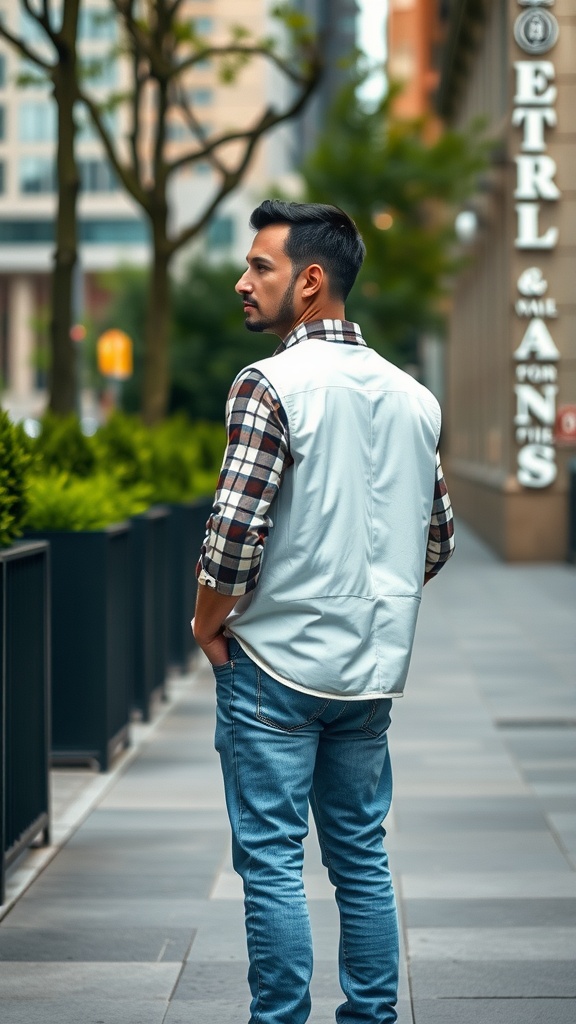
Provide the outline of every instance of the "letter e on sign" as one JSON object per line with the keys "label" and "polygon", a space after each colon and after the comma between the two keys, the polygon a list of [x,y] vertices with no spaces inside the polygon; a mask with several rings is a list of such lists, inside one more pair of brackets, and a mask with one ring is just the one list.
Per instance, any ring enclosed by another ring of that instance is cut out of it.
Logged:
{"label": "letter e on sign", "polygon": [[558,407],[554,429],[554,441],[559,445],[576,447],[576,404],[569,404]]}

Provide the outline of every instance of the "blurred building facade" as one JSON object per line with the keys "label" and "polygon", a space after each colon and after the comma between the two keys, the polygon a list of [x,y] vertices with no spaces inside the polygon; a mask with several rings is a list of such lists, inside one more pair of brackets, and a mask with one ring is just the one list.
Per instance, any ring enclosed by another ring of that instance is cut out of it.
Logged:
{"label": "blurred building facade", "polygon": [[451,491],[457,511],[507,560],[564,560],[568,550],[568,464],[576,448],[576,296],[575,292],[576,206],[574,171],[576,160],[576,10],[570,0],[450,0],[450,29],[444,50],[438,100],[440,114],[452,125],[463,128],[478,114],[487,117],[494,159],[468,209],[460,215],[462,241],[472,261],[456,282],[447,351],[448,386],[445,410]]}
{"label": "blurred building facade", "polygon": [[338,92],[344,83],[356,45],[359,8],[355,0],[294,0],[293,6],[301,11],[310,21],[323,40],[323,54],[325,69],[321,83],[299,122],[296,138],[297,152],[295,156],[296,167],[303,156],[314,147],[319,133],[324,128],[329,110]]}
{"label": "blurred building facade", "polygon": [[[433,143],[443,131],[443,123],[436,106],[443,43],[447,30],[448,8],[445,0],[390,0],[387,21],[387,74],[390,85],[399,87],[399,92],[394,98],[392,110],[396,119],[424,119],[424,138]],[[442,404],[445,396],[445,344],[437,334],[429,332],[419,336],[417,344],[418,365],[413,368],[425,385],[431,389]]]}
{"label": "blurred building facade", "polygon": [[396,116],[409,119],[427,116],[429,120],[428,131],[430,136],[436,135],[441,129],[441,122],[437,114],[435,102],[440,73],[441,49],[445,34],[448,10],[445,0],[390,0],[387,25],[388,47],[387,66],[389,81],[401,85],[401,91],[394,101],[394,112]]}
{"label": "blurred building facade", "polygon": [[[55,157],[57,112],[46,84],[22,84],[22,75],[38,79],[38,72],[0,38],[0,386],[4,390],[2,401],[16,416],[40,413],[45,401],[46,343],[56,195]],[[202,245],[211,258],[242,262],[250,243],[249,214],[274,181],[289,189],[304,151],[312,145],[328,105],[342,78],[337,61],[354,47],[356,7],[354,0],[297,0],[297,6],[320,28],[331,18],[330,64],[313,111],[301,123],[283,125],[261,142],[242,186],[223,203],[212,220]],[[77,296],[78,320],[95,309],[103,298],[98,282],[100,272],[124,265],[146,266],[149,254],[148,229],[140,209],[123,190],[112,171],[83,110],[79,108],[77,144],[81,182],[79,202],[79,266]],[[189,73],[185,85],[206,135],[250,124],[268,102],[290,100],[290,86],[269,63],[254,60],[242,71],[232,87],[222,84],[214,62],[204,62]],[[82,56],[102,62],[97,78],[90,78],[91,91],[98,96],[129,88],[128,65],[109,56],[118,39],[119,25],[115,16],[101,17],[109,8],[105,0],[85,0],[80,9],[79,46]],[[199,34],[216,43],[227,40],[231,26],[244,25],[256,39],[277,31],[271,18],[274,0],[183,0],[180,15],[193,21]],[[182,169],[174,178],[170,200],[172,224],[175,231],[190,223],[205,206],[214,185],[212,167],[206,162]],[[48,53],[41,29],[24,12],[20,0],[0,0],[0,16],[37,51]],[[173,114],[167,126],[169,156],[177,156],[189,147],[189,129]],[[127,110],[111,114],[114,132],[120,137],[128,133]]]}

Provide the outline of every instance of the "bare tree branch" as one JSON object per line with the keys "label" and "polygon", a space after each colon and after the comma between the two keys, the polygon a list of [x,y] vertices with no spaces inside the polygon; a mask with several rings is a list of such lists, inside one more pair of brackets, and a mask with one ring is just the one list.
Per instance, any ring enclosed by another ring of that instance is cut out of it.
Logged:
{"label": "bare tree branch", "polygon": [[184,0],[173,0],[173,3],[170,5],[168,5],[169,14],[171,20],[173,20],[179,9],[183,1]]}
{"label": "bare tree branch", "polygon": [[242,56],[251,57],[260,56],[268,60],[290,80],[300,86],[305,86],[308,81],[308,76],[298,73],[291,67],[290,63],[263,45],[228,44],[224,46],[206,47],[180,62],[173,70],[172,74],[179,74],[193,67],[203,60],[210,59],[216,57]]}
{"label": "bare tree branch", "polygon": [[227,133],[217,137],[207,142],[202,150],[197,150],[183,154],[169,163],[167,167],[167,175],[171,174],[190,163],[209,158],[212,152],[227,144],[253,138],[258,138],[273,127],[296,116],[302,110],[315,87],[321,72],[320,63],[316,62],[312,76],[309,80],[306,87],[290,107],[281,113],[275,114],[272,107],[265,111],[255,128],[248,131],[244,130]]}
{"label": "bare tree branch", "polygon": [[80,88],[78,96],[88,109],[101,140],[107,156],[114,170],[127,190],[146,211],[150,213],[151,207],[147,193],[134,170],[128,167],[121,161],[111,140],[111,136],[104,123],[102,115],[97,103]]}
{"label": "bare tree branch", "polygon": [[56,45],[55,34],[52,29],[50,18],[49,0],[42,0],[42,10],[40,11],[34,8],[29,0],[22,0],[23,7],[32,19],[41,25],[48,38]]}
{"label": "bare tree branch", "polygon": [[168,250],[171,256],[180,248],[195,237],[206,227],[214,213],[225,197],[236,188],[248,167],[258,141],[266,128],[262,127],[261,131],[251,137],[246,147],[241,160],[234,171],[226,174],[221,186],[217,191],[213,199],[209,204],[202,215],[189,227],[181,230],[175,237],[170,240]]}
{"label": "bare tree branch", "polygon": [[54,66],[46,60],[42,58],[34,51],[30,49],[23,39],[14,34],[2,23],[0,23],[0,37],[4,38],[9,43],[23,55],[26,59],[40,67],[49,73]]}
{"label": "bare tree branch", "polygon": [[[189,127],[196,137],[199,143],[202,143],[202,149],[198,150],[199,157],[207,159],[220,174],[226,174],[226,169],[216,155],[216,147],[212,148],[207,147],[206,137],[206,133],[203,125],[196,117],[192,109],[182,93],[176,98],[176,104],[184,115]],[[167,169],[167,173],[171,173],[172,167],[168,164]],[[196,158],[191,162],[195,162]]]}

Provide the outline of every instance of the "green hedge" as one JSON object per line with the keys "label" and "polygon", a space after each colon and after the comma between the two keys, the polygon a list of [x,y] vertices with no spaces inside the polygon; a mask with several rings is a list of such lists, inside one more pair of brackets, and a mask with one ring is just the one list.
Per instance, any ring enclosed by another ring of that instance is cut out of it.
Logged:
{"label": "green hedge", "polygon": [[47,415],[42,421],[38,439],[29,439],[28,506],[24,522],[27,529],[37,531],[52,529],[87,530],[101,528],[143,511],[154,504],[186,502],[212,494],[216,486],[226,440],[224,428],[214,424],[192,422],[182,415],[175,416],[153,428],[147,428],[138,417],[116,413],[91,437],[83,436],[77,417],[58,418]]}
{"label": "green hedge", "polygon": [[28,479],[33,459],[26,437],[21,428],[14,425],[10,420],[6,412],[0,410],[0,548],[7,547],[18,537],[22,535],[29,508]]}

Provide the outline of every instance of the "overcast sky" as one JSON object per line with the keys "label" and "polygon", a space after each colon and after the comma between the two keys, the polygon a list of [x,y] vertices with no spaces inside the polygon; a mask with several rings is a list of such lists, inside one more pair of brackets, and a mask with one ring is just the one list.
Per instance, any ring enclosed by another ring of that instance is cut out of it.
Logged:
{"label": "overcast sky", "polygon": [[[387,0],[357,0],[360,11],[358,19],[358,44],[373,62],[381,64],[385,61],[386,53],[386,32]],[[363,87],[361,94],[365,99],[377,99],[381,97],[385,81],[384,77],[374,75]]]}

